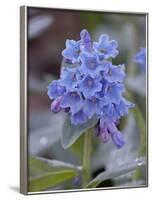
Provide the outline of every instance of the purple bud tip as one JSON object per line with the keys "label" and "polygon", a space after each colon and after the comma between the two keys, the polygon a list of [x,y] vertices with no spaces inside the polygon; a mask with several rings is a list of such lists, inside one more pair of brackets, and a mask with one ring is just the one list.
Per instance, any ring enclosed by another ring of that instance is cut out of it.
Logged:
{"label": "purple bud tip", "polygon": [[119,131],[112,133],[112,140],[114,144],[115,144],[118,149],[122,148],[124,146],[125,142],[123,134]]}
{"label": "purple bud tip", "polygon": [[90,43],[91,42],[91,38],[89,32],[85,29],[83,29],[80,33],[80,37],[83,42],[86,43]]}
{"label": "purple bud tip", "polygon": [[58,113],[61,109],[60,103],[62,98],[63,97],[59,97],[57,98],[52,102],[51,107],[51,111],[55,113]]}
{"label": "purple bud tip", "polygon": [[102,142],[105,143],[107,143],[109,140],[110,136],[106,128],[101,128],[100,131],[99,137],[100,137]]}

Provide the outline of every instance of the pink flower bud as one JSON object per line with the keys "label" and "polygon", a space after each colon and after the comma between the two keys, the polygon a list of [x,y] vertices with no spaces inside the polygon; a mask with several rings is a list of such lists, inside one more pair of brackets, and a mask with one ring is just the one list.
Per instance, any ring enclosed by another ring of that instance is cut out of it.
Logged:
{"label": "pink flower bud", "polygon": [[62,109],[60,105],[60,104],[62,97],[60,97],[62,96],[58,97],[52,102],[51,106],[51,110],[52,112],[57,113]]}
{"label": "pink flower bud", "polygon": [[100,128],[100,132],[99,137],[100,137],[102,142],[105,143],[107,143],[109,141],[110,135],[108,132],[109,131],[105,128]]}

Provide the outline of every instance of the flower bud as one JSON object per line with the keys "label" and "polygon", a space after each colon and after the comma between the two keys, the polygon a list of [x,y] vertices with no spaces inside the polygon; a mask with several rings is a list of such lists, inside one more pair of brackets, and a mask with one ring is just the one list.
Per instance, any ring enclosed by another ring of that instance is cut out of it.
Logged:
{"label": "flower bud", "polygon": [[62,109],[60,105],[60,104],[62,97],[60,97],[62,96],[58,97],[52,102],[51,106],[51,110],[52,112],[57,113]]}
{"label": "flower bud", "polygon": [[115,144],[118,149],[122,148],[124,146],[125,142],[123,134],[119,131],[115,131],[117,132],[114,132],[111,134],[113,143]]}
{"label": "flower bud", "polygon": [[80,36],[83,44],[86,50],[90,52],[92,51],[91,44],[91,38],[89,32],[85,29],[84,29],[80,32]]}
{"label": "flower bud", "polygon": [[100,137],[102,142],[105,143],[107,143],[109,140],[110,136],[106,128],[100,128],[100,132],[99,137]]}

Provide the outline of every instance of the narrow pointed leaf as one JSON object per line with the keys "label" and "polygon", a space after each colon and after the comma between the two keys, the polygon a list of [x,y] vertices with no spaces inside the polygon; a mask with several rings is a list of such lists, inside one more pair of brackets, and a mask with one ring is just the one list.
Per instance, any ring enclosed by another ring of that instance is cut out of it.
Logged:
{"label": "narrow pointed leaf", "polygon": [[106,180],[114,178],[125,174],[129,172],[133,171],[138,167],[140,167],[146,165],[146,159],[145,157],[141,157],[137,159],[132,161],[133,162],[122,164],[124,165],[116,166],[114,167],[116,168],[110,169],[104,172],[99,174],[100,175],[96,175],[98,176],[90,182],[87,187],[89,188],[93,188],[97,187],[100,183]]}
{"label": "narrow pointed leaf", "polygon": [[75,177],[76,175],[77,177],[77,172],[69,169],[65,170],[54,172],[56,171],[52,172],[44,173],[44,174],[40,176],[35,178],[31,178],[29,181],[29,192],[35,192],[42,191],[48,188],[56,186],[59,184],[60,184],[65,181]]}
{"label": "narrow pointed leaf", "polygon": [[78,175],[82,168],[80,166],[76,166],[71,164],[62,162],[63,161],[51,160],[38,157],[31,157],[29,160],[29,186],[28,190],[31,192],[42,191],[48,189],[46,188],[54,187],[64,182],[65,181],[70,179],[73,178]]}

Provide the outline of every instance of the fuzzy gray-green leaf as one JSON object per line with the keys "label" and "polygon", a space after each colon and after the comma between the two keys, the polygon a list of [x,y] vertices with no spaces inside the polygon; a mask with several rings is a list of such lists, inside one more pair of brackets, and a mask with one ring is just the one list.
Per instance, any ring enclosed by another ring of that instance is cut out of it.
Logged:
{"label": "fuzzy gray-green leaf", "polygon": [[29,160],[29,178],[28,183],[29,189],[28,187],[29,192],[36,192],[40,191],[45,190],[48,188],[56,186],[78,175],[82,168],[80,167],[82,166],[77,166],[67,163],[61,162],[63,161],[52,160],[36,157],[31,157]]}
{"label": "fuzzy gray-green leaf", "polygon": [[89,183],[87,187],[89,188],[93,188],[97,187],[100,183],[106,180],[114,178],[125,174],[131,171],[133,171],[138,167],[140,167],[146,165],[146,159],[145,157],[141,157],[137,159],[132,161],[133,162],[126,163],[122,165],[118,166],[115,166],[115,168],[107,170],[107,171],[101,173]]}
{"label": "fuzzy gray-green leaf", "polygon": [[71,146],[87,129],[94,127],[98,120],[99,119],[95,118],[95,117],[89,120],[85,123],[81,125],[76,126],[71,124],[70,117],[71,116],[67,115],[64,122],[62,129],[62,138],[61,136],[62,144],[63,148],[65,149]]}

